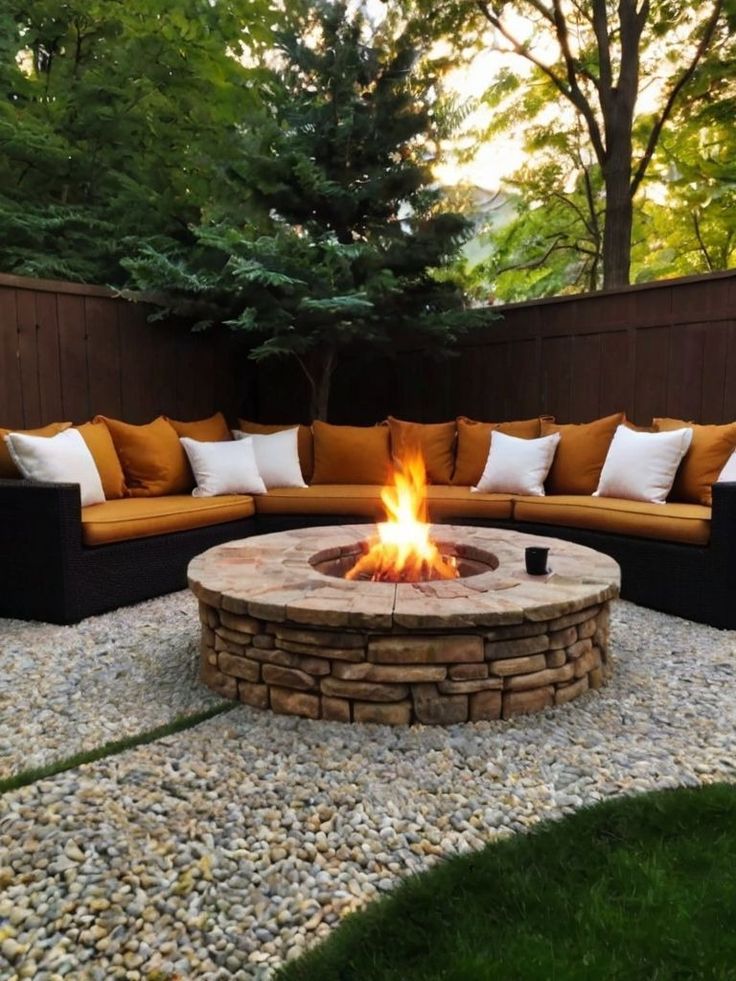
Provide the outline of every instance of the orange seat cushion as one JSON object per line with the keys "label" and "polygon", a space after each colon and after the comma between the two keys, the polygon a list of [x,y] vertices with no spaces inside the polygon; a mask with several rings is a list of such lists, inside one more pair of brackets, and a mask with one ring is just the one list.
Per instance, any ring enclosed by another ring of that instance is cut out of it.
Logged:
{"label": "orange seat cushion", "polygon": [[106,500],[120,499],[128,495],[123,470],[119,459],[109,430],[103,422],[89,422],[76,427],[82,436],[93,458],[99,474]]}
{"label": "orange seat cushion", "polygon": [[456,421],[434,424],[424,424],[404,421],[389,416],[388,421],[390,433],[392,457],[397,461],[414,452],[420,452],[425,462],[427,478],[430,483],[447,485],[451,482],[455,459]]}
{"label": "orange seat cushion", "polygon": [[617,427],[623,423],[625,418],[622,412],[589,423],[559,425],[546,421],[541,423],[541,437],[559,432],[560,438],[545,485],[547,493],[551,495],[592,495],[596,490],[607,453]]}
{"label": "orange seat cushion", "polygon": [[314,444],[314,472],[312,478],[312,484],[384,484],[389,477],[391,469],[390,442],[390,431],[388,425],[381,425],[364,427],[333,425],[316,420],[313,424]]}
{"label": "orange seat cushion", "polygon": [[385,513],[380,497],[381,485],[355,484],[313,484],[304,488],[272,488],[267,494],[258,496],[255,500],[256,514],[273,515],[293,514],[298,515],[326,515],[366,517],[372,521],[383,517]]}
{"label": "orange seat cushion", "polygon": [[220,411],[205,419],[186,422],[174,420],[168,417],[164,417],[173,428],[179,437],[185,437],[204,442],[215,442],[232,440],[232,436],[225,417]]}
{"label": "orange seat cushion", "polygon": [[109,430],[125,475],[126,486],[131,497],[149,497],[184,493],[193,489],[194,481],[185,453],[173,428],[162,416],[145,425],[133,425],[98,415],[93,422],[104,422]]}
{"label": "orange seat cushion", "polygon": [[537,417],[526,420],[496,423],[480,422],[460,416],[456,419],[457,433],[457,446],[456,459],[452,484],[467,487],[477,485],[482,475],[488,458],[492,431],[497,430],[507,435],[529,439],[540,437],[541,419]]}
{"label": "orange seat cushion", "polygon": [[239,419],[238,424],[240,430],[251,435],[267,435],[298,427],[298,455],[303,478],[307,484],[311,481],[314,469],[313,433],[310,427],[296,423],[287,425],[261,424]]}
{"label": "orange seat cushion", "polygon": [[689,504],[657,504],[612,498],[571,496],[519,497],[513,503],[514,520],[586,529],[693,545],[706,545],[710,541],[711,509],[705,506]]}
{"label": "orange seat cushion", "polygon": [[194,498],[188,495],[163,497],[131,498],[110,501],[82,508],[81,514],[83,543],[89,547],[188,530],[247,518],[254,514],[253,498],[246,495],[231,495],[208,498]]}
{"label": "orange seat cushion", "polygon": [[21,475],[11,457],[4,437],[12,433],[21,433],[27,435],[46,437],[51,437],[71,427],[72,422],[60,422],[50,424],[40,428],[28,429],[0,428],[0,478],[5,479],[20,478]]}
{"label": "orange seat cushion", "polygon": [[657,431],[661,432],[690,427],[693,432],[691,444],[680,465],[668,500],[701,504],[707,506],[712,505],[712,485],[717,479],[723,467],[736,447],[736,423],[724,425],[700,425],[681,420],[666,418],[654,418],[653,423]]}
{"label": "orange seat cushion", "polygon": [[[382,485],[333,484],[329,485],[312,485],[306,488],[294,488],[272,489],[266,494],[255,498],[256,513],[266,515],[327,515],[364,517],[373,521],[385,518],[385,509],[381,500]],[[427,488],[428,515],[430,520],[440,522],[449,521],[461,517],[497,519],[510,519],[512,512],[512,499],[509,495],[473,493],[467,488],[432,485]]]}
{"label": "orange seat cushion", "polygon": [[430,520],[437,522],[450,522],[458,518],[497,519],[508,519],[512,518],[513,496],[505,494],[489,494],[473,492],[470,487],[448,486],[438,486],[434,485],[427,488],[428,509]]}

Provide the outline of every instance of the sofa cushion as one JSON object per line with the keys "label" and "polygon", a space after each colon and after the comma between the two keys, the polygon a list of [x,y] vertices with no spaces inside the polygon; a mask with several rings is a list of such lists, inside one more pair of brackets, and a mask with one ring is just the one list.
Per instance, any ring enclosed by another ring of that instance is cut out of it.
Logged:
{"label": "sofa cushion", "polygon": [[679,468],[668,500],[701,504],[709,507],[712,503],[712,485],[716,480],[736,447],[736,423],[724,425],[698,425],[688,421],[666,418],[654,418],[653,423],[659,433],[687,427],[692,428],[692,440]]}
{"label": "sofa cushion", "polygon": [[365,427],[334,425],[315,420],[312,427],[314,438],[314,471],[311,483],[316,484],[360,484],[373,485],[386,483],[391,470],[390,431],[387,425],[369,426]]}
{"label": "sofa cushion", "polygon": [[546,421],[541,422],[541,432],[543,436],[559,433],[560,441],[546,481],[546,490],[548,495],[590,495],[596,490],[609,447],[618,426],[624,422],[624,413],[618,413],[589,423],[559,425]]}
{"label": "sofa cushion", "polygon": [[246,495],[234,495],[211,498],[194,498],[188,495],[173,495],[162,497],[132,498],[109,501],[83,508],[81,514],[83,543],[88,546],[102,545],[132,539],[150,537],[248,518],[254,514],[253,498]]}
{"label": "sofa cushion", "polygon": [[26,435],[49,437],[53,436],[71,427],[72,422],[61,422],[50,424],[39,428],[27,429],[0,428],[0,479],[15,479],[21,476],[11,456],[4,438],[8,434],[17,432]]}
{"label": "sofa cushion", "polygon": [[608,451],[595,496],[616,498],[664,504],[670,493],[679,467],[690,445],[692,438],[692,429],[688,427],[661,433],[636,432],[621,424],[617,429]]}
{"label": "sofa cushion", "polygon": [[452,483],[459,486],[474,486],[478,484],[486,464],[490,447],[491,431],[497,430],[506,435],[529,439],[540,437],[541,421],[539,417],[526,420],[496,423],[480,422],[461,416],[456,419],[457,431],[457,442],[456,459]]}
{"label": "sofa cushion", "polygon": [[710,539],[711,509],[700,505],[672,503],[662,504],[601,497],[570,496],[524,497],[515,499],[513,508],[514,520],[521,522],[530,522],[586,529],[619,534],[634,537],[649,538],[686,544],[706,545]]}
{"label": "sofa cushion", "polygon": [[195,484],[185,453],[173,428],[162,416],[145,425],[134,425],[99,415],[93,421],[105,423],[109,430],[124,472],[126,484],[131,497],[144,497],[180,494],[191,490]]}
{"label": "sofa cushion", "polygon": [[[385,515],[385,508],[381,502],[381,485],[358,485],[337,484],[333,485],[312,485],[304,489],[291,488],[275,489],[255,500],[256,513],[266,515],[318,515],[355,516],[381,520]],[[450,521],[456,518],[510,519],[512,511],[512,499],[510,495],[472,493],[469,487],[453,487],[430,485],[427,489],[429,519],[435,521]]]}
{"label": "sofa cushion", "polygon": [[469,487],[445,486],[430,486],[427,491],[428,507],[430,519],[437,522],[449,522],[460,518],[496,520],[511,519],[513,498],[507,494],[473,492]]}
{"label": "sofa cushion", "polygon": [[394,459],[400,459],[413,451],[421,453],[425,463],[427,478],[430,483],[447,485],[451,482],[455,459],[456,424],[454,420],[444,423],[425,424],[405,421],[389,416],[388,420],[391,440],[391,452]]}
{"label": "sofa cushion", "polygon": [[186,422],[164,417],[173,428],[178,436],[192,439],[203,442],[214,442],[227,441],[233,439],[225,417],[220,411],[205,419]]}
{"label": "sofa cushion", "polygon": [[103,422],[88,422],[77,427],[85,442],[93,458],[99,474],[106,500],[120,499],[127,496],[124,473],[109,430]]}
{"label": "sofa cushion", "polygon": [[380,498],[381,486],[364,484],[315,484],[302,488],[275,488],[256,498],[255,505],[257,514],[272,515],[325,515],[366,517],[373,520],[382,518],[385,512]]}
{"label": "sofa cushion", "polygon": [[91,453],[80,432],[72,427],[50,437],[41,437],[13,432],[4,438],[12,458],[18,469],[27,480],[47,483],[74,484],[78,486],[82,506],[102,503],[105,497],[99,473]]}
{"label": "sofa cushion", "polygon": [[311,481],[314,469],[314,458],[313,435],[310,427],[294,423],[290,424],[266,425],[239,419],[238,424],[241,431],[251,435],[267,435],[298,427],[298,446],[299,460],[302,474],[307,484]]}

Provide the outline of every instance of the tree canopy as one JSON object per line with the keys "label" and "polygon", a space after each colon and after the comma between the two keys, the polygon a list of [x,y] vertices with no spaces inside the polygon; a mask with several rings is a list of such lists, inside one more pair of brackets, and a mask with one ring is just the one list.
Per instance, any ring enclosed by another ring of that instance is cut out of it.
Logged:
{"label": "tree canopy", "polygon": [[[375,221],[393,213],[400,230],[413,223],[413,255],[426,259],[425,270],[446,266],[449,253],[426,230],[445,228],[447,242],[458,243],[460,224],[434,176],[433,158],[469,105],[448,107],[441,80],[479,51],[507,52],[505,66],[494,71],[482,100],[488,118],[475,136],[477,145],[493,145],[500,135],[514,131],[524,143],[526,162],[505,185],[507,219],[484,234],[486,259],[464,274],[480,298],[517,299],[730,267],[736,255],[733,229],[736,0],[615,0],[499,0],[389,0],[379,4],[264,0],[40,0],[31,4],[7,0],[0,13],[0,269],[22,274],[122,285],[155,254],[171,260],[172,287],[180,287],[173,270],[211,264],[232,250],[233,228],[247,241],[273,239],[276,232],[291,250],[318,239],[309,209],[314,205],[337,250],[356,247],[345,229],[362,241],[364,221],[375,246]],[[355,43],[361,70],[350,63],[331,95],[342,116],[336,127],[316,90],[340,64],[318,63],[315,20],[330,12],[363,18]],[[351,296],[351,283],[337,275],[334,254],[328,272],[318,262],[313,277],[296,274],[305,257],[282,272],[309,285],[270,285],[273,319],[253,300],[254,316],[272,332],[272,348],[284,343],[285,329],[275,323],[301,288],[316,302]],[[406,57],[404,99],[418,111],[398,113],[365,95],[379,84],[376,71]],[[381,181],[381,152],[392,140],[421,181],[409,202],[392,184],[398,168],[393,159]],[[328,167],[325,147],[329,141],[338,162],[348,140],[370,142],[370,112],[387,138],[361,158],[350,143],[355,174]],[[409,122],[422,124],[401,143],[399,128]],[[376,294],[378,277],[353,287]],[[370,176],[359,191],[356,173],[364,165]],[[309,125],[319,129],[313,148],[305,141]],[[432,273],[432,290],[451,275]],[[370,316],[360,330],[370,338]],[[457,295],[446,283],[444,300]]]}
{"label": "tree canopy", "polygon": [[449,131],[453,114],[438,95],[438,64],[428,55],[420,21],[390,16],[377,23],[342,2],[291,5],[288,24],[274,36],[274,48],[264,62],[263,111],[257,123],[242,129],[237,146],[206,220],[191,226],[195,247],[143,241],[136,255],[123,262],[137,286],[171,310],[192,309],[192,300],[203,313],[203,327],[214,317],[252,336],[251,358],[290,355],[298,360],[312,388],[312,416],[325,419],[331,376],[341,350],[354,344],[387,344],[399,331],[411,329],[444,346],[483,316],[466,308],[461,291],[450,277],[437,274],[454,258],[470,227],[464,216],[444,209],[431,169],[433,144]]}
{"label": "tree canopy", "polygon": [[126,251],[126,235],[165,234],[187,242],[190,222],[197,220],[210,199],[210,188],[232,152],[232,138],[250,100],[251,71],[234,55],[267,41],[268,3],[255,0],[125,0],[124,4],[95,0],[43,0],[30,4],[7,0],[0,15],[0,148],[0,268],[21,274],[120,284],[126,276],[118,261]]}
{"label": "tree canopy", "polygon": [[[520,70],[504,69],[489,85],[486,100],[493,113],[486,140],[511,126],[522,132],[529,159],[508,187],[519,203],[516,221],[492,235],[491,261],[476,273],[476,278],[493,277],[499,296],[538,295],[570,289],[626,286],[632,275],[647,277],[643,267],[662,269],[665,254],[671,256],[676,243],[664,247],[658,260],[651,260],[651,234],[660,238],[667,223],[664,213],[647,215],[647,191],[655,179],[669,193],[666,208],[678,210],[671,238],[681,238],[681,225],[691,223],[677,180],[686,173],[693,184],[695,157],[704,152],[705,117],[699,113],[686,128],[690,137],[683,137],[682,124],[691,114],[693,103],[711,93],[723,98],[724,74],[733,76],[731,46],[734,6],[729,0],[701,0],[685,5],[662,0],[627,0],[614,4],[601,0],[573,4],[558,0],[524,0],[520,3],[475,3],[482,25],[491,28],[493,43],[516,57]],[[711,249],[715,261],[723,260],[723,244]],[[700,231],[724,236],[701,221]],[[712,197],[702,187],[699,173],[697,196]],[[476,34],[476,44],[488,43],[487,33]],[[674,152],[680,156],[678,166],[672,166]],[[717,224],[716,208],[708,216]]]}

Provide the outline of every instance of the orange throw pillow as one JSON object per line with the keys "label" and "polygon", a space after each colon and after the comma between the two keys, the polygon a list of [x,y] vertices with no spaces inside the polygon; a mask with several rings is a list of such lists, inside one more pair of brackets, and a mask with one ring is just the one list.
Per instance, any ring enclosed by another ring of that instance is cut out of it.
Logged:
{"label": "orange throw pillow", "polygon": [[151,497],[187,493],[193,488],[194,484],[191,471],[184,451],[174,430],[162,415],[146,425],[133,425],[98,415],[92,422],[104,422],[109,430],[123,469],[129,493],[131,497]]}
{"label": "orange throw pillow", "polygon": [[625,413],[617,413],[589,423],[559,425],[545,421],[541,425],[541,436],[559,433],[561,437],[546,482],[546,493],[552,495],[592,495],[596,490],[609,447],[617,427],[625,421]]}
{"label": "orange throw pillow", "polygon": [[0,428],[0,479],[16,479],[22,477],[11,457],[4,438],[8,434],[17,432],[27,435],[46,437],[51,437],[71,427],[71,422],[51,423],[41,428],[27,429]]}
{"label": "orange throw pillow", "polygon": [[526,420],[496,423],[479,422],[462,416],[457,418],[457,453],[452,484],[462,486],[476,486],[482,475],[488,458],[492,431],[497,430],[507,435],[521,438],[534,439],[540,436],[541,421],[539,417]]}
{"label": "orange throw pillow", "polygon": [[295,423],[291,424],[262,424],[239,419],[238,424],[240,430],[251,435],[267,435],[298,427],[299,431],[297,439],[298,445],[298,453],[301,471],[305,482],[310,484],[314,469],[314,457],[313,436],[311,427]]}
{"label": "orange throw pillow", "polygon": [[389,426],[383,425],[364,427],[332,425],[316,420],[313,424],[314,444],[314,465],[313,484],[358,484],[385,485],[391,471],[390,438]]}
{"label": "orange throw pillow", "polygon": [[106,500],[119,499],[127,496],[124,473],[109,430],[103,422],[89,422],[76,427],[82,436],[93,458],[99,474]]}
{"label": "orange throw pillow", "polygon": [[692,429],[693,433],[691,444],[678,470],[670,495],[668,500],[712,506],[712,485],[717,479],[720,472],[736,447],[736,423],[721,425],[699,425],[688,421],[666,418],[654,418],[653,423],[657,431],[661,432],[688,427]]}
{"label": "orange throw pillow", "polygon": [[232,436],[225,417],[220,411],[203,420],[185,422],[174,420],[166,416],[166,421],[173,427],[178,437],[185,437],[204,442],[214,442],[232,440]]}
{"label": "orange throw pillow", "polygon": [[436,484],[450,484],[454,465],[454,454],[457,429],[455,421],[435,424],[425,424],[403,421],[390,416],[388,420],[390,432],[392,456],[396,459],[401,459],[403,455],[413,452],[420,452],[424,460],[428,482]]}

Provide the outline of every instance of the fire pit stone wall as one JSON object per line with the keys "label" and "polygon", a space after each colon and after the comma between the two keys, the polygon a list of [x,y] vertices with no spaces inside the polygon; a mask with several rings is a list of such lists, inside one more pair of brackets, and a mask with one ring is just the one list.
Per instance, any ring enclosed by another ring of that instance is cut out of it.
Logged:
{"label": "fire pit stone wall", "polygon": [[337,538],[337,547],[351,547],[368,532],[364,526],[287,532],[220,546],[195,559],[190,567],[190,583],[201,604],[201,680],[220,694],[262,709],[314,719],[391,724],[447,724],[505,718],[565,703],[604,683],[609,674],[609,603],[618,593],[618,566],[609,558],[578,546],[547,539],[557,572],[534,581],[523,572],[523,545],[540,539],[492,529],[438,528],[437,535],[493,551],[499,568],[466,579],[410,585],[337,581],[316,571],[308,561],[327,539]]}

